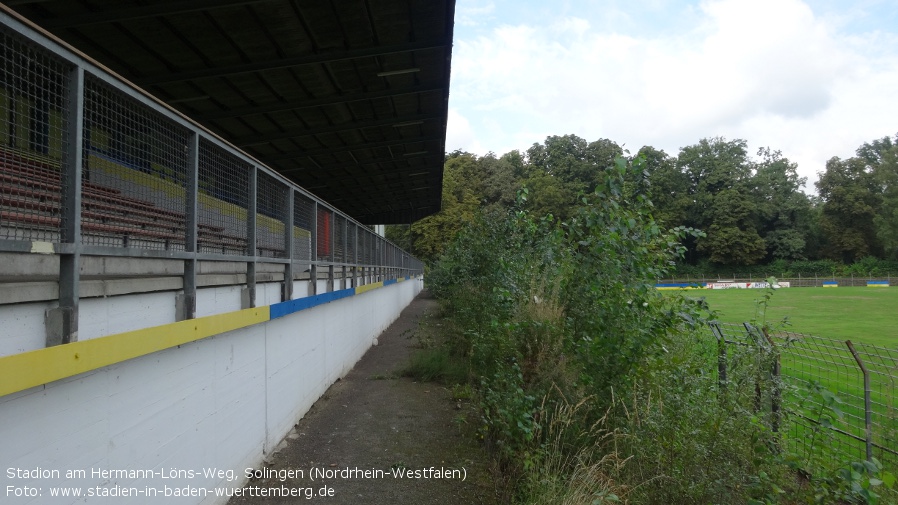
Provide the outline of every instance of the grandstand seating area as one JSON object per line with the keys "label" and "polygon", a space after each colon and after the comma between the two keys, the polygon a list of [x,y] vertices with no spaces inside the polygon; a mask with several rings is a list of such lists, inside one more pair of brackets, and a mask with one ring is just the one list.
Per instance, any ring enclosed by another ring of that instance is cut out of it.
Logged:
{"label": "grandstand seating area", "polygon": [[[153,202],[123,195],[121,190],[83,180],[82,185],[81,233],[88,236],[99,236],[116,239],[122,247],[128,247],[132,240],[150,241],[162,244],[165,249],[184,250],[186,231],[185,213],[157,207]],[[55,234],[60,230],[61,179],[58,163],[6,149],[0,151],[0,228],[32,230],[38,229]],[[216,249],[224,253],[245,253],[246,238],[224,233],[223,227],[200,223],[198,227],[198,245],[207,249]],[[269,254],[276,255],[284,252],[271,250]],[[16,237],[24,240],[30,237]]]}

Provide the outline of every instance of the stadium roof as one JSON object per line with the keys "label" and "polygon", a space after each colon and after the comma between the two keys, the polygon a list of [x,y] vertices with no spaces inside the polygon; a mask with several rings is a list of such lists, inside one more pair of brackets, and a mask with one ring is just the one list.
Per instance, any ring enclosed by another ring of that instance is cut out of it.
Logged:
{"label": "stadium roof", "polygon": [[455,0],[8,0],[8,6],[203,125],[277,171],[363,223],[407,223],[440,210]]}

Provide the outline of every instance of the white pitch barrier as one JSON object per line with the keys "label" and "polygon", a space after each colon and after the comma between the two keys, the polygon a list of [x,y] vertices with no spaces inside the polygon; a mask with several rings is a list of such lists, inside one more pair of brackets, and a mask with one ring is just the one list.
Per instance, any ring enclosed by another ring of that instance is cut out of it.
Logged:
{"label": "white pitch barrier", "polygon": [[[770,283],[765,281],[761,282],[747,282],[725,281],[719,281],[717,282],[709,283],[705,284],[707,289],[766,289],[771,287]],[[779,282],[772,285],[774,289],[791,287],[789,282]]]}

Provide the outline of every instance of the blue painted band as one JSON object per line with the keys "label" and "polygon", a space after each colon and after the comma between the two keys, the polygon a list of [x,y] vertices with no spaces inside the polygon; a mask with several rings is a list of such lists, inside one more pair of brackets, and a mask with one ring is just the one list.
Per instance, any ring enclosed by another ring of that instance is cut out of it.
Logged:
{"label": "blue painted band", "polygon": [[395,279],[389,279],[384,281],[383,285],[386,286],[393,284],[394,284],[398,281]]}
{"label": "blue painted band", "polygon": [[354,295],[356,289],[350,288],[316,295],[288,301],[277,303],[270,306],[270,318],[273,319],[285,316],[293,313]]}

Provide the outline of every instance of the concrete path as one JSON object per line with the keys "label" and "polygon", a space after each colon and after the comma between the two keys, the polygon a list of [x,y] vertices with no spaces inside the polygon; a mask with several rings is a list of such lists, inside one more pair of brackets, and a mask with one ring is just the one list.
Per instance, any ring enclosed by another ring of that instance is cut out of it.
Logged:
{"label": "concrete path", "polygon": [[[270,458],[270,463],[243,489],[244,497],[234,497],[229,504],[279,504],[311,501],[332,504],[494,504],[495,494],[487,455],[473,437],[479,419],[472,405],[454,400],[447,388],[435,383],[419,383],[407,378],[398,378],[397,371],[404,366],[418,342],[414,336],[420,320],[437,312],[437,303],[424,292],[403,311],[400,317],[379,337],[379,345],[372,348],[345,378],[335,383],[296,426],[279,451]],[[293,493],[294,497],[275,497],[269,495]]]}

